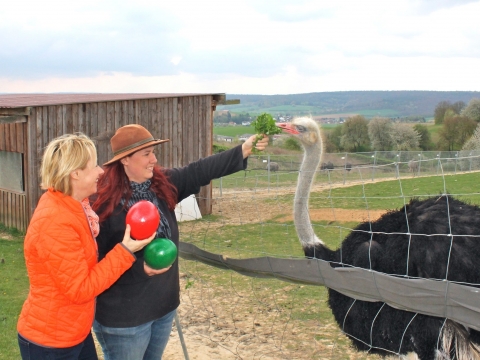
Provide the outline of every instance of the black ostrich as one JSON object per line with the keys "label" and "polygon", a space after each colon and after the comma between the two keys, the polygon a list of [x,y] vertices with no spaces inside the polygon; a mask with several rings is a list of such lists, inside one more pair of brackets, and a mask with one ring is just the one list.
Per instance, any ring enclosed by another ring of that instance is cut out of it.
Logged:
{"label": "black ostrich", "polygon": [[[294,218],[297,234],[307,257],[330,261],[332,266],[352,266],[369,269],[396,276],[419,278],[442,279],[480,285],[480,239],[472,235],[480,235],[480,208],[464,203],[449,196],[441,196],[424,200],[413,200],[401,209],[389,212],[376,221],[362,223],[345,238],[337,251],[330,250],[315,234],[310,221],[308,206],[309,194],[315,173],[321,161],[322,141],[318,124],[310,118],[303,117],[277,126],[299,139],[304,147],[304,157],[300,170],[294,204]],[[421,360],[460,359],[479,359],[480,332],[467,328],[450,320],[395,309],[381,302],[368,302],[353,299],[329,288],[329,305],[337,322],[358,350],[389,356],[393,354],[405,355],[414,352]],[[429,236],[417,234],[446,234]]]}

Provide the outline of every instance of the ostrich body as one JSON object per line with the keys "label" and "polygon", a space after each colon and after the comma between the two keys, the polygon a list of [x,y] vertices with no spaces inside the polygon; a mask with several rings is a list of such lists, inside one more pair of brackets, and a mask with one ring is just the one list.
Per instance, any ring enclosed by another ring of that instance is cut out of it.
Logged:
{"label": "ostrich body", "polygon": [[266,169],[269,171],[275,172],[279,170],[279,164],[276,162],[269,162]]}
{"label": "ostrich body", "polygon": [[[397,276],[455,281],[478,285],[480,281],[480,240],[472,235],[480,235],[480,208],[446,196],[420,200],[412,200],[401,209],[388,212],[375,222],[362,222],[343,241],[338,250],[330,250],[315,234],[309,217],[308,204],[310,191],[316,171],[321,161],[322,143],[320,129],[315,121],[306,117],[293,119],[292,123],[277,125],[300,140],[304,149],[304,157],[300,169],[294,203],[294,222],[298,236],[307,257],[329,261],[332,266],[354,266]],[[358,350],[379,354],[385,356],[415,352],[421,360],[479,359],[480,332],[465,327],[450,320],[396,309],[380,302],[367,302],[354,299],[328,288],[329,296],[328,302],[336,321]],[[441,234],[428,236],[418,234]]]}

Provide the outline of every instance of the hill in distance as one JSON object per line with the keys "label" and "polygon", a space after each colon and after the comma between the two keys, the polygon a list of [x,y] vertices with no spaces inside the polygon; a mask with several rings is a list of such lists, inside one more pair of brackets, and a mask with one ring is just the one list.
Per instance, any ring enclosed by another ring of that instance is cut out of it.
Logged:
{"label": "hill in distance", "polygon": [[480,92],[474,91],[344,91],[340,92],[322,92],[298,94],[278,95],[227,94],[227,100],[239,99],[241,104],[218,106],[216,110],[228,110],[233,113],[247,113],[255,115],[265,112],[272,114],[302,115],[359,114],[369,117],[381,116],[386,117],[406,117],[410,116],[433,117],[435,108],[439,102],[444,101],[454,102],[463,101],[466,105],[473,98],[480,98]]}

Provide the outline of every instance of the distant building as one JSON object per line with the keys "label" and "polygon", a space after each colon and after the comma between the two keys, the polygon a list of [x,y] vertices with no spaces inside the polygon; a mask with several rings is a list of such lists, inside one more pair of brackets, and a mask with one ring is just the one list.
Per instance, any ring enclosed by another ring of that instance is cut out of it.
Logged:
{"label": "distant building", "polygon": [[233,137],[221,135],[215,135],[214,137],[215,141],[222,142],[220,141],[229,142],[233,142]]}
{"label": "distant building", "polygon": [[253,135],[251,134],[244,134],[238,137],[239,141],[244,142]]}

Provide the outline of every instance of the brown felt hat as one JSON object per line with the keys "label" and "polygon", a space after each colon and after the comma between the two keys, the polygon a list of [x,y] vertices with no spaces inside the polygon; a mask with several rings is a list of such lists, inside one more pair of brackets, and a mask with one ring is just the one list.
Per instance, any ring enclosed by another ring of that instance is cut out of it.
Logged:
{"label": "brown felt hat", "polygon": [[163,139],[154,139],[150,132],[142,126],[137,124],[129,124],[131,125],[126,125],[118,129],[115,134],[111,139],[110,142],[114,157],[102,165],[108,165],[120,159],[146,147],[157,145],[169,141],[169,139],[161,140]]}

